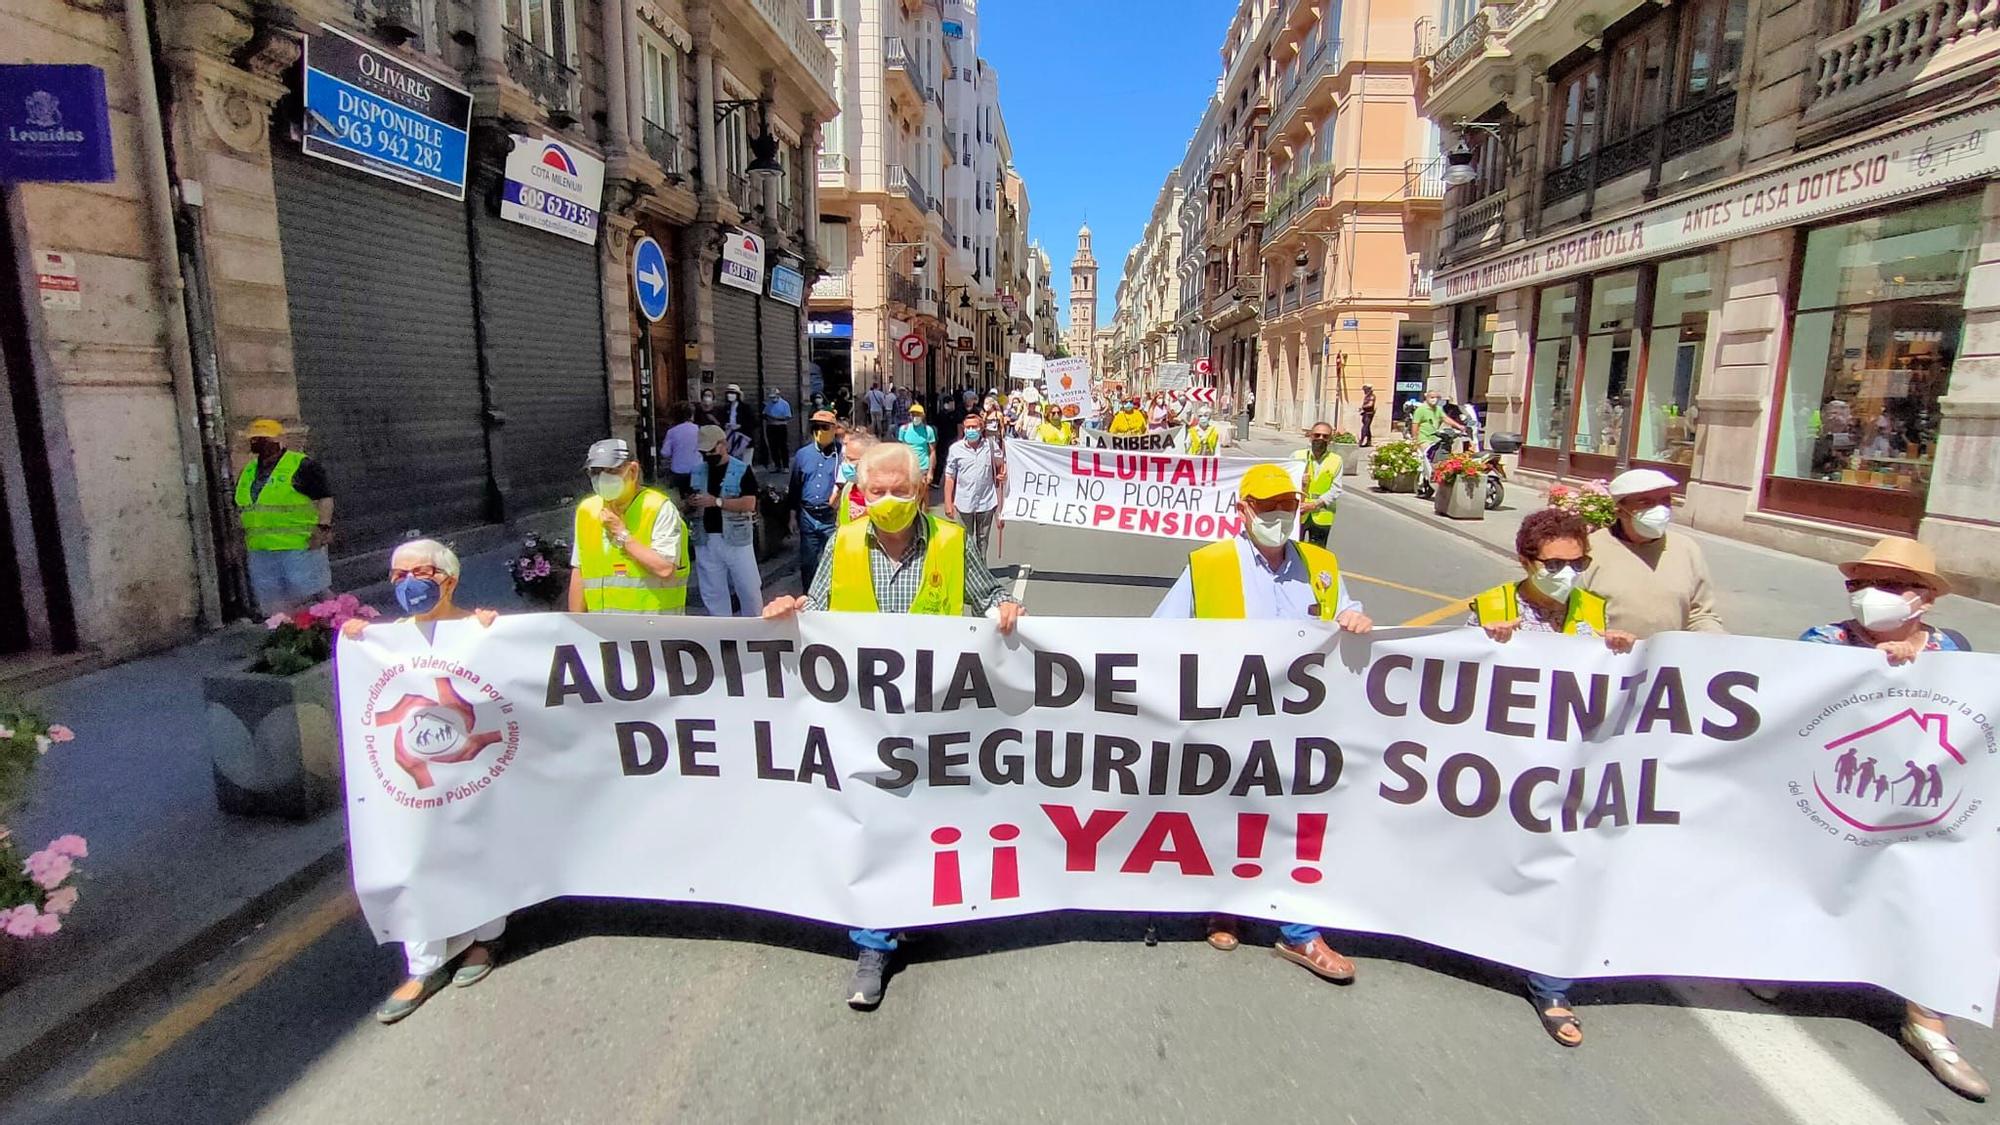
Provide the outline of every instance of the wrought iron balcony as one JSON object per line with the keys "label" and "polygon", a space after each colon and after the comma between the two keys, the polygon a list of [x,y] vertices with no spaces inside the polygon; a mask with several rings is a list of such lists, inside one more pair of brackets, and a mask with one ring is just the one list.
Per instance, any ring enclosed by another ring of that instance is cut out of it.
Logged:
{"label": "wrought iron balcony", "polygon": [[1277,106],[1272,116],[1273,130],[1282,129],[1288,120],[1304,102],[1310,92],[1320,79],[1334,74],[1339,69],[1341,52],[1339,39],[1322,37],[1294,72],[1289,82],[1282,86]]}
{"label": "wrought iron balcony", "polygon": [[420,48],[426,46],[422,32],[421,19],[413,0],[354,0],[351,8],[355,23],[370,27],[377,38],[393,46],[402,46],[413,42]]}
{"label": "wrought iron balcony", "polygon": [[888,279],[888,291],[890,299],[913,310],[917,309],[923,298],[923,288],[913,279],[904,275],[892,273]]}
{"label": "wrought iron balcony", "polygon": [[755,211],[762,201],[756,182],[744,171],[732,171],[728,174],[729,188],[729,196],[743,214],[747,215]]}
{"label": "wrought iron balcony", "polygon": [[681,146],[678,134],[651,120],[643,120],[643,140],[646,151],[667,173],[681,173]]}
{"label": "wrought iron balcony", "polygon": [[927,87],[919,60],[900,36],[886,36],[884,51],[884,66],[886,75],[891,78],[899,77],[907,83],[913,96],[920,100],[925,99]]}
{"label": "wrought iron balcony", "polygon": [[505,33],[506,62],[509,75],[534,98],[549,116],[551,123],[562,129],[579,118],[580,94],[577,71],[516,33],[509,31]]}

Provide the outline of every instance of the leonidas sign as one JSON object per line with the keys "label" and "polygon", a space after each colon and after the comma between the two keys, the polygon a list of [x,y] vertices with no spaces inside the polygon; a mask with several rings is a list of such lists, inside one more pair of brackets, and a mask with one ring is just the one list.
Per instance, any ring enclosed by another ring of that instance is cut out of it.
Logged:
{"label": "leonidas sign", "polygon": [[376,628],[339,645],[337,669],[355,886],[380,939],[442,939],[548,897],[578,895],[729,904],[848,925],[903,929],[1066,909],[1235,914],[1404,936],[1555,975],[1868,982],[1940,1009],[1989,1023],[2000,974],[1999,657],[1936,653],[1894,669],[1877,652],[1763,639],[1664,634],[1622,657],[1581,638],[1522,634],[1502,646],[1472,628],[1340,635],[1326,623],[1027,617],[1010,638],[982,620],[816,613],[798,623],[558,614]]}
{"label": "leonidas sign", "polygon": [[1991,106],[1810,159],[1782,170],[1744,179],[1667,205],[1547,238],[1511,252],[1441,274],[1433,287],[1433,305],[1453,304],[1467,299],[1689,250],[1886,202],[1897,197],[1989,176],[2000,170],[2000,106]]}

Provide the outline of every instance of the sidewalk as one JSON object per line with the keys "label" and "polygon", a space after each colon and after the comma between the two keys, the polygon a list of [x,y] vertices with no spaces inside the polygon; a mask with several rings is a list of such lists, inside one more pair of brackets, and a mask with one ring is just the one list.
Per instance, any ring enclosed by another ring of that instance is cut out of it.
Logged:
{"label": "sidewalk", "polygon": [[[1792,639],[1812,625],[1838,620],[1847,616],[1846,595],[1836,568],[1828,564],[1701,531],[1676,527],[1671,534],[1688,536],[1702,546],[1716,591],[1718,613],[1735,633]],[[1364,463],[1359,476],[1343,478],[1345,503],[1366,503],[1393,510],[1427,526],[1467,539],[1496,553],[1495,583],[1517,574],[1513,541],[1522,519],[1545,505],[1545,493],[1509,478],[1504,506],[1479,520],[1452,520],[1436,514],[1431,501],[1376,491]],[[1953,595],[1942,600],[1930,616],[1936,623],[1959,629],[1980,651],[2000,651],[2000,605]],[[1273,438],[1265,431],[1238,448],[1238,455],[1282,458],[1297,449],[1300,438]],[[1339,529],[1336,522],[1332,545],[1339,547]]]}
{"label": "sidewalk", "polygon": [[[31,849],[64,832],[88,839],[81,900],[58,936],[22,944],[22,982],[0,995],[0,1088],[17,1087],[55,1064],[119,1012],[235,943],[322,879],[346,868],[344,815],[337,808],[305,823],[232,817],[216,809],[206,740],[202,677],[208,672],[246,663],[263,632],[255,623],[244,623],[173,650],[78,676],[29,695],[54,720],[73,727],[77,739],[46,756],[27,805],[9,826]],[[534,609],[515,594],[506,567],[520,540],[508,535],[501,546],[463,559],[459,604],[515,612]],[[788,539],[763,567],[766,598],[796,585],[796,543]],[[398,613],[386,581],[354,591],[387,616]],[[700,613],[698,594],[690,590],[690,611]]]}

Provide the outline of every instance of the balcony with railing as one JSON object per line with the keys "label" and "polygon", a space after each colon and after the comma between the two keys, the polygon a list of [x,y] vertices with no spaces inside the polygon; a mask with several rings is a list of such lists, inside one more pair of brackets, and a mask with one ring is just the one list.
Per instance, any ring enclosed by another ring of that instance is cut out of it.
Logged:
{"label": "balcony with railing", "polygon": [[914,312],[923,300],[923,287],[910,277],[892,273],[888,279],[888,293],[891,301],[904,305]]}
{"label": "balcony with railing", "polygon": [[1206,304],[1206,315],[1212,327],[1222,327],[1255,314],[1257,302],[1261,292],[1261,274],[1239,274],[1211,294]]}
{"label": "balcony with railing", "polygon": [[354,21],[371,29],[375,37],[393,46],[413,45],[419,49],[434,45],[424,43],[422,32],[422,18],[416,10],[415,0],[353,0],[351,8]]}
{"label": "balcony with railing", "polygon": [[510,77],[527,92],[547,114],[551,124],[563,129],[576,121],[580,112],[580,87],[577,71],[540,47],[512,31],[505,32],[506,65]]}
{"label": "balcony with railing", "polygon": [[1409,158],[1404,165],[1405,188],[1404,195],[1406,201],[1420,201],[1438,202],[1442,200],[1445,188],[1443,177],[1444,163],[1442,156]]}
{"label": "balcony with railing", "polygon": [[949,247],[956,248],[969,249],[969,239],[962,247],[954,222],[948,217],[942,217],[942,228],[945,240]]}
{"label": "balcony with railing", "polygon": [[758,183],[745,172],[732,170],[728,175],[729,197],[744,215],[752,214],[762,203],[761,194]]}
{"label": "balcony with railing", "polygon": [[680,135],[647,118],[643,123],[643,139],[645,150],[659,165],[663,171],[677,174],[682,172]]}
{"label": "balcony with railing", "polygon": [[846,154],[835,152],[822,152],[817,155],[816,166],[816,174],[817,182],[820,187],[845,187],[849,165]]}
{"label": "balcony with railing", "polygon": [[1462,258],[1467,254],[1500,241],[1504,228],[1505,205],[1508,193],[1504,189],[1493,191],[1480,198],[1456,203],[1450,228],[1450,243],[1454,258]]}
{"label": "balcony with railing", "polygon": [[783,46],[792,59],[825,97],[838,104],[838,92],[835,87],[835,56],[825,41],[824,29],[815,21],[810,18],[806,5],[794,0],[750,0],[751,4],[769,26],[775,40]]}
{"label": "balcony with railing", "polygon": [[812,300],[825,300],[829,301],[848,300],[852,298],[851,273],[845,268],[824,273],[813,285],[809,295]]}
{"label": "balcony with railing", "polygon": [[885,38],[884,59],[885,74],[891,83],[900,82],[914,99],[920,101],[925,98],[926,85],[919,60],[900,36],[889,36]]}
{"label": "balcony with railing", "polygon": [[1434,271],[1426,268],[1415,268],[1412,273],[1410,284],[1409,295],[1412,299],[1421,300],[1427,300],[1431,297],[1433,285]]}
{"label": "balcony with railing", "polygon": [[[1505,43],[1509,31],[1524,8],[1547,6],[1548,0],[1524,0],[1516,5],[1482,5],[1467,21],[1436,42],[1441,33],[1429,26],[1418,29],[1419,44],[1430,48],[1424,58],[1424,113],[1435,118],[1478,113],[1494,100],[1491,84],[1468,79],[1476,64],[1487,59],[1507,60],[1512,56]],[[1462,105],[1455,100],[1462,95],[1467,101]]]}
{"label": "balcony with railing", "polygon": [[1274,131],[1283,131],[1297,111],[1309,101],[1324,81],[1336,74],[1340,68],[1341,48],[1339,40],[1327,34],[1306,47],[1300,63],[1279,86],[1276,107],[1272,117]]}
{"label": "balcony with railing", "polygon": [[1988,0],[1905,0],[1820,41],[1812,68],[1806,119],[1813,122],[1861,106],[1896,97],[1916,87],[1972,79],[2000,64],[2000,9]]}
{"label": "balcony with railing", "polygon": [[901,196],[909,199],[919,213],[932,210],[929,197],[915,177],[903,165],[893,164],[887,166],[885,178],[888,192],[894,196]]}
{"label": "balcony with railing", "polygon": [[1264,218],[1264,237],[1267,241],[1281,234],[1305,215],[1325,204],[1330,198],[1332,167],[1330,163],[1321,163],[1286,183],[1266,208]]}

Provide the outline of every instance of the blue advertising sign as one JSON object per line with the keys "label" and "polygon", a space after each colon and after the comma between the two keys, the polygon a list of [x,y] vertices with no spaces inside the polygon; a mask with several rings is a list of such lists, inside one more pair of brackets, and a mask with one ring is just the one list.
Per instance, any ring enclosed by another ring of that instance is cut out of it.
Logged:
{"label": "blue advertising sign", "polygon": [[464,199],[471,94],[364,42],[322,24],[322,33],[307,36],[304,60],[304,153],[457,200]]}
{"label": "blue advertising sign", "polygon": [[0,182],[108,182],[114,178],[104,74],[100,68],[87,65],[55,64],[15,65],[0,65]]}
{"label": "blue advertising sign", "polygon": [[802,273],[797,269],[784,265],[775,265],[770,268],[769,281],[769,290],[771,298],[796,307],[803,305],[805,294],[805,281]]}
{"label": "blue advertising sign", "polygon": [[807,336],[817,338],[853,338],[852,312],[848,311],[829,311],[809,318],[807,322]]}
{"label": "blue advertising sign", "polygon": [[662,319],[668,309],[670,285],[668,271],[663,251],[659,244],[650,237],[641,237],[635,242],[632,259],[634,292],[641,312],[649,321],[656,322]]}

